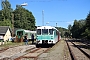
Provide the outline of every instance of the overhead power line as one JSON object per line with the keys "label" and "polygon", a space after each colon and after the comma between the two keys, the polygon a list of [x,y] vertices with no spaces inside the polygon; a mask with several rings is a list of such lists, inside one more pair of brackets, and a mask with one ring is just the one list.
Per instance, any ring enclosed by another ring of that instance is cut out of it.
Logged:
{"label": "overhead power line", "polygon": [[68,22],[66,21],[48,21],[51,22]]}
{"label": "overhead power line", "polygon": [[[68,1],[66,0],[24,0],[27,2],[47,2],[58,1]],[[16,0],[14,1],[19,1],[17,0]],[[14,2],[13,0],[11,1]]]}

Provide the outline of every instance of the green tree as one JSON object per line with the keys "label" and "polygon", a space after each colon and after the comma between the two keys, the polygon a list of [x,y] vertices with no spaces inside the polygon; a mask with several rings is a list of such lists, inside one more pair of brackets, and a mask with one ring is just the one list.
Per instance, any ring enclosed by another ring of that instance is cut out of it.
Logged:
{"label": "green tree", "polygon": [[78,21],[76,20],[75,20],[71,30],[72,36],[74,38],[83,38],[84,34],[82,33],[85,32],[85,20],[83,19],[79,20]]}
{"label": "green tree", "polygon": [[8,0],[4,0],[6,1],[2,0],[1,4],[2,8],[2,16],[4,16],[4,19],[2,20],[11,20],[11,14],[12,10],[11,5]]}
{"label": "green tree", "polygon": [[0,10],[0,26],[11,26],[12,25],[11,22],[11,16],[12,10],[11,5],[8,0],[2,0],[1,4],[2,8],[2,10]]}
{"label": "green tree", "polygon": [[35,30],[35,18],[32,13],[32,12],[29,11],[22,7],[23,6],[17,5],[15,10],[14,11],[14,18],[15,24],[14,22],[14,27],[19,28],[31,30]]}
{"label": "green tree", "polygon": [[87,35],[85,37],[89,39],[90,39],[90,11],[89,14],[88,14],[86,19],[86,23],[85,27],[86,27],[84,34],[85,35]]}
{"label": "green tree", "polygon": [[86,26],[90,31],[90,11],[86,19]]}
{"label": "green tree", "polygon": [[9,20],[3,20],[5,21],[0,21],[0,26],[12,26],[11,21]]}
{"label": "green tree", "polygon": [[65,34],[64,34],[66,38],[69,38],[70,36],[69,32],[65,32]]}
{"label": "green tree", "polygon": [[69,31],[68,30],[68,29],[61,27],[56,27],[61,33],[61,37],[65,37],[65,32]]}
{"label": "green tree", "polygon": [[68,25],[68,34],[70,38],[72,34],[71,32],[72,26],[72,25]]}
{"label": "green tree", "polygon": [[2,10],[0,10],[0,21],[3,21],[4,17],[2,15]]}

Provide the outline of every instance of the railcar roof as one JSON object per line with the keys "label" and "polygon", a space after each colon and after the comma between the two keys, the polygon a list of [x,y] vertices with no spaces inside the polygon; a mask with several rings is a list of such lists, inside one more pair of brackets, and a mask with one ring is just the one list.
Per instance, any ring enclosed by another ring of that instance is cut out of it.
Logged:
{"label": "railcar roof", "polygon": [[27,30],[23,29],[19,29],[16,31],[23,31],[29,33],[27,32],[36,33],[36,31]]}
{"label": "railcar roof", "polygon": [[32,33],[36,33],[36,31],[29,31]]}
{"label": "railcar roof", "polygon": [[55,29],[58,30],[54,27],[50,26],[39,26],[41,27],[37,27],[37,29]]}
{"label": "railcar roof", "polygon": [[36,31],[24,30],[26,32],[36,33]]}
{"label": "railcar roof", "polygon": [[30,30],[23,30],[26,32],[30,32]]}

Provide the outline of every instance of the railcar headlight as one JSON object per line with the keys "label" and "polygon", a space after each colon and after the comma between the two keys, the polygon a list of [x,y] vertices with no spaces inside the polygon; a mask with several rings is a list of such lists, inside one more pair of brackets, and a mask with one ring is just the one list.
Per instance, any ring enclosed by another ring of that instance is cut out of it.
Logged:
{"label": "railcar headlight", "polygon": [[53,39],[53,36],[51,36],[51,39]]}
{"label": "railcar headlight", "polygon": [[53,39],[52,37],[51,39]]}

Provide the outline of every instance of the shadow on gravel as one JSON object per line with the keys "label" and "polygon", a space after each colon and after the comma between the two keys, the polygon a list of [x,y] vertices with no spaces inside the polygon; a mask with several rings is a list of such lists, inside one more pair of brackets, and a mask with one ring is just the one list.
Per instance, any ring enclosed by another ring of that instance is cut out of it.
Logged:
{"label": "shadow on gravel", "polygon": [[90,45],[86,46],[88,45],[75,45],[80,48],[90,49]]}
{"label": "shadow on gravel", "polygon": [[[39,44],[35,47],[40,48],[49,48],[54,46],[54,44]],[[33,43],[27,44],[29,45],[36,45],[36,43],[31,44]]]}
{"label": "shadow on gravel", "polygon": [[49,48],[55,46],[52,44],[48,45],[50,44],[40,44],[36,47],[39,48]]}
{"label": "shadow on gravel", "polygon": [[[76,39],[73,39],[69,40],[65,40],[68,42],[74,42],[83,43],[85,45],[76,45],[76,46],[81,48],[90,49],[90,40],[77,39],[75,40]],[[74,44],[73,46],[75,47]]]}

